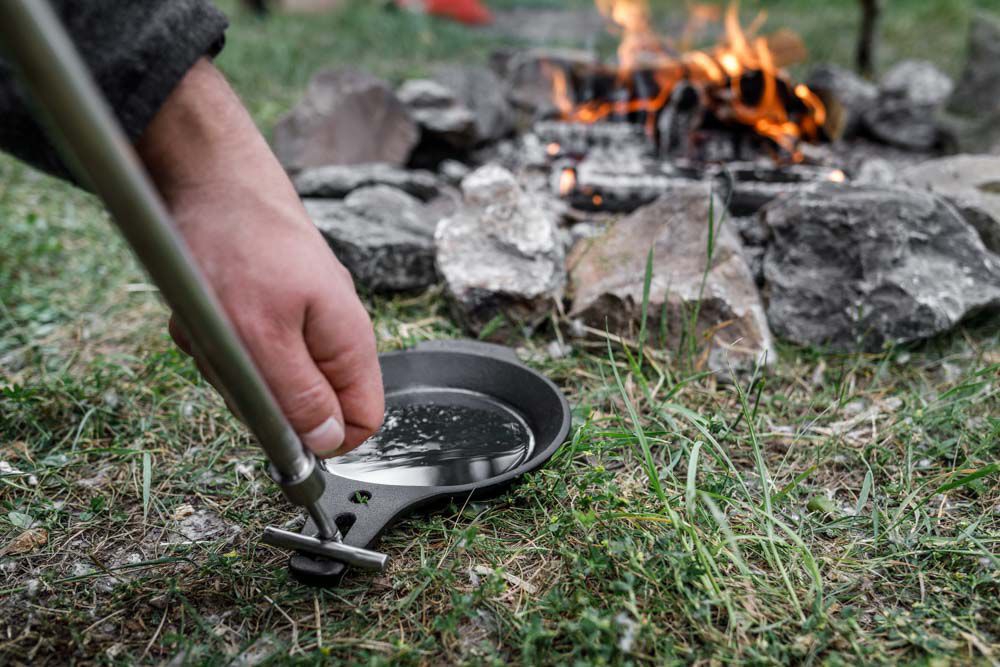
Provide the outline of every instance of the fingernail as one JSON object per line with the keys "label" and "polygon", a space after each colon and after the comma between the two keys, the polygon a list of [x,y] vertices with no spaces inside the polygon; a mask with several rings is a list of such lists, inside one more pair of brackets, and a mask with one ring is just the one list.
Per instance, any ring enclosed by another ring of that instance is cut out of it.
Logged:
{"label": "fingernail", "polygon": [[344,427],[335,418],[330,417],[317,427],[302,436],[303,444],[316,455],[320,457],[330,457],[342,446],[345,436]]}

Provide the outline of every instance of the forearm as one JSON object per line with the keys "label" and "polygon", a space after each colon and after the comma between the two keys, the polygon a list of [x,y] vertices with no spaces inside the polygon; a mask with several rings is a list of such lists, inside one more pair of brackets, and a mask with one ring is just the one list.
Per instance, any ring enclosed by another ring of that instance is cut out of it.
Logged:
{"label": "forearm", "polygon": [[223,184],[257,175],[263,170],[283,175],[268,146],[240,101],[222,74],[206,59],[201,59],[183,78],[137,142],[136,148],[157,187],[169,203],[186,192],[219,187]]}
{"label": "forearm", "polygon": [[[217,52],[222,45],[227,19],[206,0],[145,0],[141,2],[115,2],[104,0],[50,0],[127,135],[134,141],[141,135],[176,85],[199,59]],[[25,91],[18,83],[13,68],[0,58],[0,149],[11,153],[36,167],[62,177],[69,175],[54,148],[47,140]]]}

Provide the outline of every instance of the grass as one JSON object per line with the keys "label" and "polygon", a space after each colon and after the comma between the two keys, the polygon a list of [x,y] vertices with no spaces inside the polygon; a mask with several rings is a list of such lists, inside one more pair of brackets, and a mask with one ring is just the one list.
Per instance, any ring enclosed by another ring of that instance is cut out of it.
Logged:
{"label": "grass", "polygon": [[[782,346],[774,368],[725,384],[697,374],[684,354],[654,345],[646,331],[625,340],[609,336],[573,340],[570,356],[550,359],[546,331],[515,341],[529,359],[564,388],[574,407],[574,435],[552,461],[501,500],[407,521],[384,538],[392,568],[380,576],[354,574],[337,590],[314,591],[289,582],[282,553],[257,543],[262,525],[291,523],[297,517],[267,478],[259,452],[165,334],[165,312],[93,199],[4,158],[0,169],[0,443],[0,548],[25,547],[0,557],[0,662],[227,662],[239,654],[247,664],[340,660],[357,664],[526,663],[995,663],[1000,657],[1000,475],[1000,335],[993,319],[920,346],[859,355]],[[311,70],[328,63],[358,62],[390,77],[406,76],[437,60],[481,58],[493,42],[453,26],[383,13],[360,3],[341,17],[285,18],[263,24],[237,13],[222,64],[265,129],[298,95]],[[369,302],[383,350],[426,339],[459,336],[438,292]],[[967,16],[969,2],[894,2],[893,20],[958,45],[960,34],[921,23],[930,12]],[[808,20],[813,2],[768,2],[775,24]],[[806,34],[821,34],[833,10],[827,2]],[[886,53],[916,49],[892,32]],[[838,35],[827,46],[843,56]]]}

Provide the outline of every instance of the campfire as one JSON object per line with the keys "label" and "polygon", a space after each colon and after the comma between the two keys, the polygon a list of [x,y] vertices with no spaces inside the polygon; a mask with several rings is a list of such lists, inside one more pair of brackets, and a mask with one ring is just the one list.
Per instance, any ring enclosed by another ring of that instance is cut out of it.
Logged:
{"label": "campfire", "polygon": [[[503,340],[512,333],[540,330],[556,322],[565,339],[609,330],[633,340],[653,334],[661,350],[698,346],[697,364],[720,372],[774,358],[772,331],[790,342],[848,348],[923,340],[1000,300],[1000,265],[992,254],[999,247],[990,180],[982,191],[964,186],[997,171],[988,162],[932,162],[954,139],[939,115],[953,100],[951,79],[929,62],[905,61],[892,66],[876,83],[832,63],[816,63],[803,81],[794,80],[786,68],[806,58],[804,42],[788,30],[765,32],[763,14],[741,24],[739,7],[694,4],[671,38],[660,35],[646,0],[596,0],[598,11],[584,11],[590,30],[615,32],[618,53],[600,56],[589,41],[578,49],[537,44],[497,50],[487,65],[449,65],[396,87],[354,69],[327,70],[314,76],[304,101],[274,129],[276,147],[312,217],[359,284],[374,291],[413,291],[442,283],[456,318],[473,335]],[[925,192],[930,185],[948,188],[947,197]],[[992,53],[993,38],[977,51]]]}
{"label": "campfire", "polygon": [[[654,29],[647,0],[596,0],[599,9],[621,35],[616,63],[581,67],[553,61],[544,64],[552,83],[553,103],[562,121],[574,123],[634,123],[665,153],[680,153],[689,158],[713,159],[703,148],[711,139],[722,135],[743,142],[759,138],[753,144],[781,162],[801,162],[804,156],[800,148],[802,142],[820,141],[828,112],[819,97],[804,84],[793,82],[783,67],[805,58],[805,47],[797,36],[785,29],[767,36],[758,35],[766,17],[761,13],[747,29],[740,25],[738,3],[733,2],[721,17],[718,6],[693,5],[690,20],[682,36],[677,41],[660,37]],[[712,22],[723,19],[723,36],[716,47],[702,50],[691,48],[692,41]],[[564,152],[561,144],[551,143],[547,151],[554,156]],[[686,135],[676,142],[676,125],[683,124]]]}

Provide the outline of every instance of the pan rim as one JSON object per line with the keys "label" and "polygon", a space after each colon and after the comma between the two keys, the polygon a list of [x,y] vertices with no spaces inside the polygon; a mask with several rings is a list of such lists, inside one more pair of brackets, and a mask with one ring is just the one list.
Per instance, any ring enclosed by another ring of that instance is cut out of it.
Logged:
{"label": "pan rim", "polygon": [[[387,485],[372,482],[368,483],[416,492],[425,491],[430,496],[459,496],[497,487],[505,486],[535,471],[547,463],[568,437],[572,421],[571,408],[563,393],[553,381],[538,371],[526,365],[513,355],[509,359],[464,348],[450,348],[443,346],[430,349],[413,348],[379,354],[380,360],[419,355],[442,355],[466,357],[472,362],[482,362],[486,360],[503,364],[529,374],[541,381],[545,388],[558,402],[560,413],[560,425],[554,436],[546,443],[541,442],[536,434],[535,451],[518,466],[494,477],[464,484],[443,486]],[[431,384],[413,385],[425,389],[438,389],[444,391],[468,391],[461,387]],[[491,393],[480,391],[475,392],[523,413],[522,409]],[[364,481],[339,475],[328,467],[326,472],[339,480],[356,484]]]}

